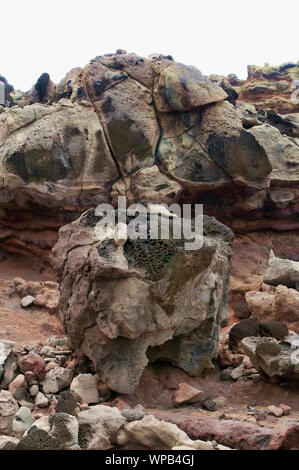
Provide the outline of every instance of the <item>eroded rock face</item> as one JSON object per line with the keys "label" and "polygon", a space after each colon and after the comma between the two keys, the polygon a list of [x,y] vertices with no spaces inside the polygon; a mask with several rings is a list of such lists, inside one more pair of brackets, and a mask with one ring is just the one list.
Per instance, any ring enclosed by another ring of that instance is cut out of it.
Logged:
{"label": "eroded rock face", "polygon": [[164,359],[194,375],[199,374],[211,364],[211,359],[217,355],[218,338],[220,327],[226,325],[228,319],[227,300],[228,278],[230,267],[230,243],[232,239],[232,232],[214,219],[205,217],[203,244],[201,249],[185,251],[184,240],[128,240],[123,244],[116,245],[113,240],[99,239],[94,230],[99,219],[91,209],[83,214],[79,220],[61,229],[59,240],[53,251],[53,261],[60,279],[61,291],[61,309],[63,313],[65,327],[73,347],[90,358],[104,381],[115,391],[129,393],[135,388],[143,371],[149,360]]}
{"label": "eroded rock face", "polygon": [[[56,87],[45,73],[41,76],[29,94],[25,94],[17,106],[5,110],[0,116],[0,176],[3,183],[0,192],[0,242],[6,250],[33,254],[48,260],[49,251],[56,241],[56,232],[59,227],[75,219],[85,210],[102,202],[115,202],[117,195],[125,195],[131,202],[145,198],[151,202],[194,202],[199,198],[205,205],[206,212],[239,231],[244,231],[276,226],[287,228],[299,226],[295,215],[298,199],[296,162],[298,122],[293,118],[266,117],[252,105],[237,101],[233,79],[210,80],[195,68],[176,63],[171,57],[155,54],[146,59],[135,54],[117,53],[97,57],[84,67],[72,69]],[[280,150],[273,152],[273,146]]]}
{"label": "eroded rock face", "polygon": [[270,377],[280,377],[290,379],[299,380],[299,350],[291,347],[293,339],[299,337],[291,331],[289,336],[280,341],[273,338],[257,337],[250,337],[244,338],[241,342],[244,352],[248,355],[255,368]]}

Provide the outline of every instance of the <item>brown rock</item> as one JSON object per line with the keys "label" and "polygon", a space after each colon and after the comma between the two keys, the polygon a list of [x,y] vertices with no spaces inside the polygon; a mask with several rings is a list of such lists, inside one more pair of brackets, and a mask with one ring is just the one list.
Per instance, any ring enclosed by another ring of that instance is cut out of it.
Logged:
{"label": "brown rock", "polygon": [[28,355],[20,357],[18,361],[18,365],[20,369],[24,374],[27,372],[32,372],[37,379],[41,380],[45,377],[46,373],[46,364],[42,357],[40,355],[36,354],[31,354],[33,355]]}
{"label": "brown rock", "polygon": [[279,407],[281,409],[282,409],[284,415],[289,415],[291,410],[293,409],[289,406],[284,404],[280,404]]}
{"label": "brown rock", "polygon": [[178,385],[178,389],[175,391],[174,396],[174,403],[178,405],[180,405],[186,403],[194,403],[204,398],[204,392],[186,383],[179,383]]}

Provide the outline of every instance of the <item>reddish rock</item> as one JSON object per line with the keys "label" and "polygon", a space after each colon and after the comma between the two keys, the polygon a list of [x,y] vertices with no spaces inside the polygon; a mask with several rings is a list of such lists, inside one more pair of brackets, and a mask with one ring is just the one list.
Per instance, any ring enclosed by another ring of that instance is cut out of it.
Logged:
{"label": "reddish rock", "polygon": [[186,432],[191,439],[215,440],[220,444],[236,449],[245,450],[289,450],[295,448],[299,448],[299,424],[285,424],[278,428],[265,428],[256,424],[230,419],[225,419],[221,420],[204,416],[191,416],[186,413],[179,413],[164,411],[154,411],[153,413],[156,418],[175,424],[181,429]]}
{"label": "reddish rock", "polygon": [[132,408],[126,401],[119,397],[118,397],[113,400],[113,401],[105,403],[106,406],[116,407],[120,411],[127,409],[132,409]]}
{"label": "reddish rock", "polygon": [[57,367],[57,363],[56,363],[52,361],[48,363],[47,364],[45,368],[45,371],[48,372],[56,367]]}
{"label": "reddish rock", "polygon": [[178,388],[176,391],[174,395],[174,400],[175,404],[179,405],[185,403],[194,403],[204,398],[204,392],[186,383],[180,383],[178,384]]}
{"label": "reddish rock", "polygon": [[29,372],[33,372],[33,373],[38,380],[40,380],[44,378],[46,374],[46,364],[43,358],[38,354],[31,354],[33,355],[28,355],[21,357],[18,361],[18,365],[20,369],[24,374],[29,371]]}

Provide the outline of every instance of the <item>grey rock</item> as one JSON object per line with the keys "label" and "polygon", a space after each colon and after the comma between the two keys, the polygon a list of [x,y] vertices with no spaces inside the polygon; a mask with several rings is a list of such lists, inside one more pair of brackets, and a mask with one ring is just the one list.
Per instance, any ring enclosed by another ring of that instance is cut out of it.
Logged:
{"label": "grey rock", "polygon": [[125,418],[127,422],[142,420],[145,415],[145,410],[143,406],[142,405],[138,405],[132,409],[125,409],[121,411],[121,415]]}

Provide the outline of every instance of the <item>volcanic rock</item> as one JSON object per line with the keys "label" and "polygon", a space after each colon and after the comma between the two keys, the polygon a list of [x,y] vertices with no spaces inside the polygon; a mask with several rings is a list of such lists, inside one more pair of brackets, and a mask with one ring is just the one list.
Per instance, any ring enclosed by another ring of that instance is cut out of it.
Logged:
{"label": "volcanic rock", "polygon": [[[226,324],[228,316],[226,301],[230,251],[231,232],[213,219],[205,218],[203,244],[201,249],[184,251],[183,240],[129,240],[122,246],[116,246],[112,240],[99,240],[94,228],[100,219],[92,210],[83,214],[79,220],[60,230],[60,239],[53,251],[54,264],[61,282],[61,298],[60,307],[65,318],[65,325],[72,347],[91,359],[95,368],[111,389],[123,393],[129,393],[134,390],[147,363],[162,357],[195,376],[211,365],[211,359],[217,355],[217,344],[220,327]],[[186,311],[186,318],[181,314]]]}

